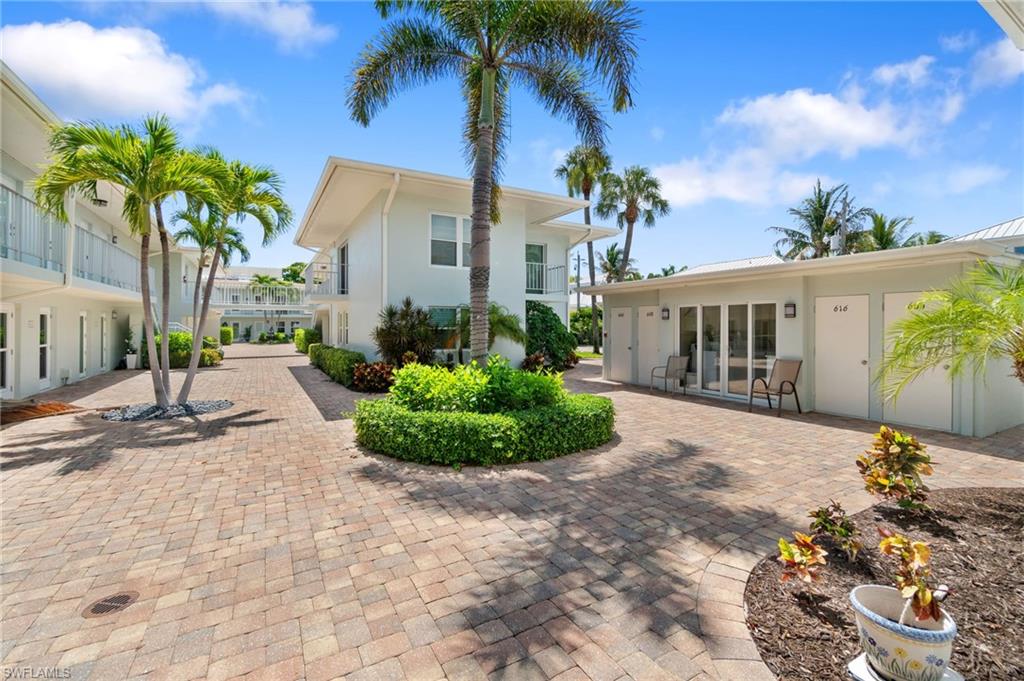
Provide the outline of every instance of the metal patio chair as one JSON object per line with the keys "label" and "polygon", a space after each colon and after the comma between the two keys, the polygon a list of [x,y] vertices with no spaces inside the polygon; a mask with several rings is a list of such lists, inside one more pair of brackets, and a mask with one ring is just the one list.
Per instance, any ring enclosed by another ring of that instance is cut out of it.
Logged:
{"label": "metal patio chair", "polygon": [[773,365],[770,377],[767,381],[762,377],[757,377],[752,381],[748,406],[748,412],[752,411],[753,400],[755,395],[767,397],[768,405],[772,409],[771,398],[774,394],[778,399],[777,415],[781,417],[782,405],[782,399],[784,395],[793,395],[795,399],[798,413],[802,413],[796,385],[802,363],[801,359],[776,359]]}
{"label": "metal patio chair", "polygon": [[650,391],[653,393],[655,378],[662,378],[664,381],[664,390],[668,393],[668,381],[673,378],[677,383],[681,380],[683,389],[683,395],[686,395],[686,372],[689,361],[689,356],[679,356],[673,355],[668,357],[667,364],[654,367],[651,372]]}

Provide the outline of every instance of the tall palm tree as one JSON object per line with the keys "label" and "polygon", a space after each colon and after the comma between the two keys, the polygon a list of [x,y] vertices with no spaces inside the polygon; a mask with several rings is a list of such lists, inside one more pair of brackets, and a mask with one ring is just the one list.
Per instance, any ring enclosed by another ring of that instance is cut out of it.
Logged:
{"label": "tall palm tree", "polygon": [[200,202],[190,201],[186,209],[178,211],[172,218],[173,223],[182,223],[186,225],[174,233],[174,239],[176,243],[190,242],[198,248],[197,270],[193,293],[193,306],[192,323],[197,324],[200,306],[202,274],[205,267],[207,258],[216,246],[216,230],[219,219],[213,212],[203,217],[203,206]]}
{"label": "tall palm tree", "polygon": [[[591,222],[591,211],[589,203],[593,190],[600,184],[601,178],[611,170],[611,159],[602,149],[583,145],[578,145],[567,154],[563,163],[554,170],[556,177],[565,180],[569,197],[580,195],[589,204],[584,207],[584,223],[589,226]],[[596,263],[593,241],[588,239],[587,244],[587,256],[590,286],[596,285]],[[599,331],[598,314],[595,311],[591,315],[591,335],[594,345],[593,352],[600,352],[601,341]],[[591,295],[591,310],[597,311],[597,295]]]}
{"label": "tall palm tree", "polygon": [[913,218],[907,217],[896,217],[890,218],[878,212],[870,211],[870,224],[861,234],[856,245],[856,251],[868,251],[889,250],[911,245],[913,240],[917,235],[906,236],[906,232],[913,222]]}
{"label": "tall palm tree", "polygon": [[151,360],[150,367],[156,403],[162,407],[168,406],[171,387],[168,338],[170,282],[169,241],[164,223],[162,204],[179,193],[200,201],[212,201],[216,196],[215,186],[222,178],[220,166],[194,154],[181,151],[175,131],[163,115],[145,118],[140,130],[126,124],[114,127],[99,123],[70,123],[53,128],[49,141],[51,160],[35,181],[35,198],[41,209],[63,221],[68,220],[64,202],[67,195],[80,194],[88,198],[96,198],[97,183],[106,182],[121,188],[124,195],[122,214],[132,233],[140,237],[140,273],[146,341],[150,359],[157,357],[149,276],[150,244],[154,219],[161,243],[162,263],[162,291],[161,350],[159,362]]}
{"label": "tall palm tree", "polygon": [[597,102],[587,85],[598,80],[608,89],[614,111],[623,111],[632,106],[632,78],[636,53],[637,9],[615,0],[509,0],[502,2],[441,2],[434,0],[377,0],[376,7],[382,18],[406,11],[411,15],[391,22],[357,59],[347,103],[353,119],[366,126],[399,91],[447,76],[459,79],[466,105],[464,132],[466,155],[473,168],[470,294],[472,357],[484,362],[487,354],[491,222],[500,222],[498,180],[508,128],[508,102],[512,84],[530,91],[552,115],[569,121],[587,145],[603,148],[606,126]]}
{"label": "tall palm tree", "polygon": [[198,367],[202,344],[202,331],[206,322],[217,269],[226,249],[232,248],[239,231],[228,223],[232,216],[238,225],[248,217],[254,218],[262,233],[262,245],[267,246],[291,225],[292,213],[281,193],[281,179],[270,167],[250,165],[239,161],[226,162],[217,150],[205,149],[202,157],[222,166],[223,171],[214,200],[207,202],[207,209],[220,218],[198,324],[193,334],[192,354],[186,376],[177,398],[178,404],[186,404]]}
{"label": "tall palm tree", "polygon": [[[788,209],[788,213],[796,219],[796,226],[792,228],[773,226],[767,229],[783,235],[775,244],[776,254],[787,259],[811,259],[824,257],[830,254],[829,239],[839,231],[843,200],[849,198],[847,185],[841,184],[824,190],[819,179],[810,197],[804,199],[799,206]],[[851,244],[857,243],[860,238],[860,224],[868,214],[868,209],[856,209],[850,208],[847,217],[847,241]]]}
{"label": "tall palm tree", "polygon": [[[595,211],[601,218],[608,218],[614,215],[620,228],[626,227],[626,235],[622,259],[619,265],[624,268],[632,262],[630,256],[635,223],[640,222],[647,228],[654,228],[657,217],[669,215],[670,209],[668,201],[662,197],[660,181],[652,175],[649,169],[641,166],[631,166],[626,168],[621,176],[610,173],[603,176],[601,195]],[[617,281],[624,281],[628,272],[622,268]]]}
{"label": "tall palm tree", "polygon": [[981,261],[976,268],[954,280],[946,290],[929,292],[920,299],[917,309],[888,328],[887,335],[891,345],[879,370],[878,376],[885,399],[895,399],[906,386],[921,374],[944,364],[949,364],[948,374],[950,378],[960,375],[970,368],[976,373],[983,371],[988,360],[995,358],[1010,359],[1016,377],[1024,384],[1024,265],[1004,267]]}
{"label": "tall palm tree", "polygon": [[623,281],[628,277],[638,273],[635,267],[635,259],[630,259],[627,264],[624,258],[624,251],[619,247],[618,243],[613,243],[607,247],[605,253],[598,253],[599,266],[605,278],[606,283],[611,283],[617,281]]}

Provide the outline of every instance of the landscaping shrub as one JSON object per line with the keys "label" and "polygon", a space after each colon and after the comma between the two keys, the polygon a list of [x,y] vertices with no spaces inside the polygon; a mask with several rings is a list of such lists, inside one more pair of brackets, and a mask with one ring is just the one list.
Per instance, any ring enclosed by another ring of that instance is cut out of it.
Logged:
{"label": "landscaping shrub", "polygon": [[[187,368],[191,352],[193,338],[191,333],[182,331],[183,332],[168,332],[168,348],[171,368]],[[140,359],[140,366],[145,369],[149,367],[148,345],[143,334],[143,342],[139,344],[141,348]],[[160,350],[161,336],[157,333],[154,337],[158,354]]]}
{"label": "landscaping shrub", "polygon": [[375,362],[355,365],[353,376],[353,386],[355,390],[363,392],[374,393],[386,392],[394,381],[394,366],[384,362]]}
{"label": "landscaping shrub", "polygon": [[535,373],[513,369],[507,360],[498,356],[489,359],[484,372],[488,379],[482,407],[483,412],[499,412],[520,410],[554,404],[565,397],[566,392],[563,387],[561,374],[551,372]]}
{"label": "landscaping shrub", "polygon": [[[574,336],[578,344],[589,345],[594,345],[594,340],[591,333],[592,329],[592,308],[588,306],[575,310],[570,313],[570,331]],[[603,315],[602,308],[598,308],[597,313],[598,323],[597,327],[598,333],[602,333],[603,321]]]}
{"label": "landscaping shrub", "polygon": [[413,462],[459,466],[463,464],[488,465],[546,459],[598,446],[608,441],[613,433],[614,409],[609,398],[586,394],[567,395],[554,404],[530,409],[496,414],[444,411],[414,411],[402,405],[393,397],[377,400],[364,400],[356,404],[355,425],[358,442],[369,449]]}
{"label": "landscaping shrub", "polygon": [[544,369],[545,361],[544,353],[538,352],[526,356],[521,365],[522,370],[530,372],[537,372]]}
{"label": "landscaping shrub", "polygon": [[419,362],[428,363],[433,360],[437,329],[428,310],[414,305],[411,298],[406,297],[399,308],[389,304],[379,313],[379,323],[371,332],[371,336],[383,361],[396,365],[404,365],[403,357],[408,353],[413,353]]}
{"label": "landscaping shrub", "polygon": [[352,387],[354,378],[354,370],[357,364],[366,364],[366,359],[363,353],[340,348],[336,348],[319,344],[310,344],[309,349],[309,355],[311,363],[325,373],[333,380],[347,387]]}
{"label": "landscaping shrub", "polygon": [[896,502],[901,508],[918,510],[927,508],[925,503],[929,489],[922,481],[921,475],[932,475],[931,458],[924,445],[911,435],[894,430],[883,425],[875,436],[873,448],[858,458],[857,465],[865,484],[865,490],[876,496]]}
{"label": "landscaping shrub", "polygon": [[199,367],[209,367],[219,365],[223,359],[223,353],[220,349],[207,348],[203,348],[200,355]]}
{"label": "landscaping shrub", "polygon": [[284,343],[288,342],[288,338],[285,332],[276,332],[273,337],[273,342],[278,343]]}
{"label": "landscaping shrub", "polygon": [[577,344],[575,338],[551,307],[541,302],[527,300],[526,305],[526,321],[528,340],[526,346],[526,354],[543,353],[547,365],[557,370],[563,370],[572,366],[572,357]]}
{"label": "landscaping shrub", "polygon": [[313,343],[321,343],[321,337],[320,331],[314,328],[297,328],[294,333],[293,338],[296,349],[304,354],[308,353],[308,346]]}
{"label": "landscaping shrub", "polygon": [[258,336],[258,341],[256,342],[262,343],[266,343],[268,339],[268,335],[265,331],[261,331]]}
{"label": "landscaping shrub", "polygon": [[201,349],[212,349],[219,348],[220,346],[218,339],[212,336],[204,336],[202,340]]}
{"label": "landscaping shrub", "polygon": [[228,326],[221,326],[219,332],[221,345],[231,345],[233,342],[233,331],[232,327]]}

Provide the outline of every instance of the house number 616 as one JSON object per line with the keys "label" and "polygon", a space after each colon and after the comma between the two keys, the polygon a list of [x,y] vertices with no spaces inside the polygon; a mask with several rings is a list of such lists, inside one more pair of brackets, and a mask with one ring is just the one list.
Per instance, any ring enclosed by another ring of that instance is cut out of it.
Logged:
{"label": "house number 616", "polygon": [[848,309],[848,305],[836,305],[833,309],[834,312],[846,312]]}

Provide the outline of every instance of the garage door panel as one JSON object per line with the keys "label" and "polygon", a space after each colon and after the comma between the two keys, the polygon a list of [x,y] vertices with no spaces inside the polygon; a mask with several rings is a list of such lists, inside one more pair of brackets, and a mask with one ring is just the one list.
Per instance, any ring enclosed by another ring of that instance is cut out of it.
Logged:
{"label": "garage door panel", "polygon": [[870,374],[869,333],[869,295],[851,295],[847,296],[821,297],[815,299],[815,407],[817,411],[866,419],[869,414]]}

